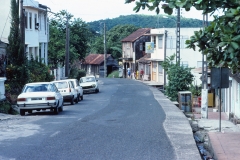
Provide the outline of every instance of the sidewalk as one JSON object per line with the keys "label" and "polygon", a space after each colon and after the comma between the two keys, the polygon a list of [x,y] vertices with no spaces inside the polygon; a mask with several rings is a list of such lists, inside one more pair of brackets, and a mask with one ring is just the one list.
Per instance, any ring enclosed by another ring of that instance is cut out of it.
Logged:
{"label": "sidewalk", "polygon": [[[219,116],[219,112],[213,112],[213,108],[209,108],[208,111],[208,119],[201,119],[201,112],[197,112],[193,113],[194,117],[194,118],[197,122],[198,127],[202,129],[207,130],[208,142],[209,148],[210,146],[211,153],[214,159],[215,160],[240,160],[240,127],[237,125],[233,124],[233,122],[229,121],[228,115],[222,111],[221,116],[221,121],[219,120],[220,114]],[[169,112],[169,108],[168,110],[169,104],[166,103],[173,103],[169,100],[167,100],[167,99],[159,90],[159,93],[154,95],[159,97],[157,98],[155,97],[163,108],[166,114],[166,119],[168,119],[173,116],[169,115],[170,114],[176,114],[173,112]],[[178,153],[178,150],[183,147],[188,152],[185,148],[185,144],[179,144],[178,149],[176,147],[177,154],[180,156],[179,159],[185,159],[184,155],[180,153]],[[156,84],[156,82],[146,81],[139,81],[153,87],[153,89]],[[190,152],[188,158],[196,156],[193,150],[191,154]],[[166,131],[169,136],[171,141],[175,138],[178,138],[171,135],[170,136],[167,130]],[[194,150],[191,145],[190,146],[189,144],[188,149],[192,148]],[[221,123],[221,132],[219,132],[220,125]],[[201,108],[198,108],[198,111],[201,111]],[[182,136],[180,132],[178,137]],[[181,123],[181,121],[177,122],[175,123]],[[173,145],[175,143],[173,140]],[[152,90],[156,90],[158,89],[154,89]],[[173,105],[170,106],[173,107]]]}

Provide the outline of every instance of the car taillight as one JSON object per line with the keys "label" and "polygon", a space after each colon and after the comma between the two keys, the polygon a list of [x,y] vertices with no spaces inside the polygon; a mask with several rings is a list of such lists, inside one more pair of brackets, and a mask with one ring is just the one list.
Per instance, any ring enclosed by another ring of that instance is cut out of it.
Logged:
{"label": "car taillight", "polygon": [[26,101],[26,98],[18,98],[17,101],[19,102]]}
{"label": "car taillight", "polygon": [[55,97],[47,97],[46,100],[55,100]]}

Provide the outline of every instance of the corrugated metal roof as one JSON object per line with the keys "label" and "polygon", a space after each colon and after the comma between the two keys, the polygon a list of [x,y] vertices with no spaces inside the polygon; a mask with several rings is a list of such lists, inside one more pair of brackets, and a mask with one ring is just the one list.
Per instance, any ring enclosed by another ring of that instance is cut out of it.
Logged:
{"label": "corrugated metal roof", "polygon": [[128,36],[121,40],[123,42],[134,42],[135,41],[142,36],[147,33],[150,33],[151,28],[142,28],[140,29],[139,29]]}
{"label": "corrugated metal roof", "polygon": [[[85,56],[85,60],[84,64],[93,64],[98,65],[102,63],[103,61],[104,63],[104,54],[89,54],[86,58]],[[111,54],[107,54],[107,58],[106,56],[107,59],[110,55],[111,57]]]}

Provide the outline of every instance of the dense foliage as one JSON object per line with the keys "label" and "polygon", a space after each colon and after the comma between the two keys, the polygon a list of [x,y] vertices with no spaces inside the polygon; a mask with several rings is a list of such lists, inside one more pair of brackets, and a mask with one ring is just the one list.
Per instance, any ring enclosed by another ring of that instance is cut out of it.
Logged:
{"label": "dense foliage", "polygon": [[191,72],[191,68],[187,68],[183,66],[180,66],[179,61],[178,63],[174,63],[175,61],[174,62],[175,55],[171,55],[173,56],[167,57],[164,61],[162,65],[167,74],[168,83],[166,87],[165,85],[166,90],[165,92],[168,97],[170,97],[170,100],[175,101],[177,101],[178,97],[178,92],[181,91],[185,91],[190,89],[193,79],[194,76],[193,76]]}
{"label": "dense foliage", "polygon": [[84,59],[89,45],[88,42],[90,36],[91,38],[91,33],[89,29],[87,28],[87,24],[80,19],[79,18],[75,19],[72,15],[63,10],[56,14],[55,14],[54,18],[50,20],[50,39],[49,44],[48,61],[50,66],[55,68],[59,66],[64,66],[65,60],[65,55],[66,51],[65,47],[66,41],[66,31],[67,17],[69,18],[68,25],[70,30],[69,45],[69,61],[70,65],[74,63],[75,60],[79,60]]}
{"label": "dense foliage", "polygon": [[[207,55],[207,59],[210,67],[214,66],[218,67],[222,66],[231,68],[232,72],[240,72],[239,64],[240,65],[239,57],[240,59],[240,1],[238,0],[181,0],[183,1],[175,0],[140,0],[136,1],[136,5],[134,9],[137,13],[141,9],[147,8],[152,11],[155,10],[158,15],[161,7],[166,14],[172,14],[174,8],[185,8],[186,11],[190,11],[191,7],[195,7],[197,10],[201,10],[205,14],[212,14],[216,11],[223,10],[223,16],[215,16],[214,21],[207,27],[195,33],[187,43],[189,48],[194,48],[199,47],[199,51],[203,51],[203,54]],[[124,1],[128,4],[136,0],[128,0]],[[164,3],[160,8],[160,2],[164,2]]]}
{"label": "dense foliage", "polygon": [[[106,32],[106,46],[107,53],[112,55],[113,57],[117,59],[121,57],[122,57],[122,45],[121,40],[129,35],[133,32],[137,30],[139,28],[132,25],[117,25],[110,30]],[[94,53],[98,53],[103,54],[104,52],[104,45],[103,43],[104,39],[102,34],[99,34],[95,39],[92,45],[91,46],[91,52]]]}
{"label": "dense foliage", "polygon": [[[140,28],[172,28],[176,27],[176,16],[170,16],[166,17],[162,15],[154,15],[156,16],[148,15],[128,15],[126,16],[120,16],[116,18],[110,19],[105,19],[104,21],[106,24],[108,30],[118,25],[124,25],[122,24],[129,25],[133,25]],[[186,18],[181,17],[181,22],[180,24],[182,28],[188,27],[189,28],[197,28],[202,27],[203,23],[202,20]],[[98,20],[100,21],[96,21],[90,22],[88,23],[89,27],[90,28],[95,31],[100,32],[101,28],[100,23],[102,20]]]}

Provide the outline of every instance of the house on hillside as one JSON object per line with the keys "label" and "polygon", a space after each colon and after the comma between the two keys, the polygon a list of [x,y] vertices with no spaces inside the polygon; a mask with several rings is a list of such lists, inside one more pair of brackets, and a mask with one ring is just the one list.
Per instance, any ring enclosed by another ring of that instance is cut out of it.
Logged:
{"label": "house on hillside", "polygon": [[[87,75],[93,75],[101,77],[104,77],[104,54],[89,54],[81,64],[81,69],[85,70]],[[112,71],[117,70],[118,70],[119,66],[117,60],[113,58],[111,54],[107,54],[106,59],[106,65],[107,69],[106,76],[108,76]]]}
{"label": "house on hillside", "polygon": [[126,77],[126,69],[129,68],[130,68],[132,72],[135,72],[140,69],[137,64],[138,64],[138,60],[146,55],[145,50],[145,42],[149,42],[150,40],[150,36],[144,34],[150,33],[151,28],[143,28],[139,29],[128,36],[121,40],[122,44],[122,58],[121,58],[123,65],[123,76]]}
{"label": "house on hillside", "polygon": [[48,52],[49,32],[49,26],[47,14],[48,7],[39,3],[39,2],[32,0],[24,0],[23,3],[23,7],[25,11],[25,38],[26,52],[28,59],[30,59],[32,55],[34,59],[38,58],[40,62],[41,61],[47,65],[48,63]]}

